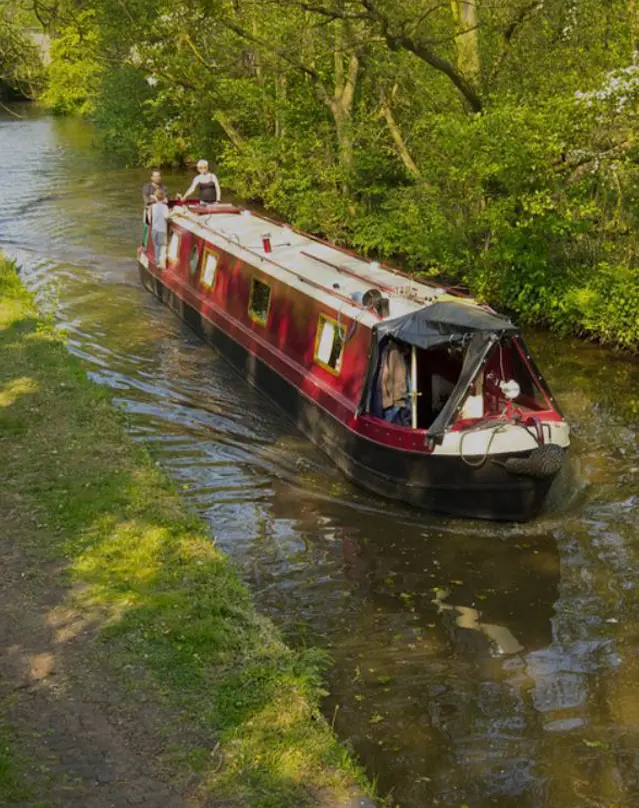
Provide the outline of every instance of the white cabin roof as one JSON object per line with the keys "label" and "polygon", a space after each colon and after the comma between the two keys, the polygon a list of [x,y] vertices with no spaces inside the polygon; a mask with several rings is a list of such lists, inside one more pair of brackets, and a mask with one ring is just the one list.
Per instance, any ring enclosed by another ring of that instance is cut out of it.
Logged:
{"label": "white cabin roof", "polygon": [[[343,252],[337,248],[300,233],[285,225],[280,225],[247,210],[237,213],[235,207],[219,205],[217,213],[197,213],[186,207],[173,208],[172,220],[216,246],[344,314],[372,327],[384,319],[392,319],[427,306],[446,294],[445,288],[423,283],[377,263]],[[375,311],[363,307],[353,296],[360,296],[372,289],[378,289],[389,302],[389,316],[381,319]],[[262,241],[263,234],[270,234],[271,254],[264,251]]]}

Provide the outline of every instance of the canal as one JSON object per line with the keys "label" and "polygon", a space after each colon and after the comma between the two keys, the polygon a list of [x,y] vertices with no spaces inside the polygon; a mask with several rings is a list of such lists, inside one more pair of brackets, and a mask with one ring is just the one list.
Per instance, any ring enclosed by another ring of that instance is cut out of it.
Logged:
{"label": "canal", "polygon": [[[140,188],[147,172],[112,166],[95,147],[90,126],[76,120],[49,118],[28,107],[17,108],[24,118],[0,117],[0,248],[20,261],[24,280],[67,336],[68,344],[96,381],[109,386],[128,416],[133,437],[149,446],[251,585],[260,609],[271,616],[291,643],[322,646],[333,656],[324,711],[342,739],[349,741],[383,793],[401,808],[445,807],[572,808],[639,805],[639,367],[636,360],[593,345],[530,333],[526,337],[574,429],[570,466],[556,486],[548,512],[530,525],[504,525],[438,518],[379,501],[353,488],[279,413],[138,284],[135,253],[141,217]],[[166,175],[171,192],[186,190],[186,175]]]}

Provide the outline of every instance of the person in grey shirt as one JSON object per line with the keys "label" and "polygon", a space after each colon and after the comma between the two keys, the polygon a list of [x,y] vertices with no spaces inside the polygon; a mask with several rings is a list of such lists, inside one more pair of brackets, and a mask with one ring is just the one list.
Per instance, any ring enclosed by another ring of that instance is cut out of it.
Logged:
{"label": "person in grey shirt", "polygon": [[218,179],[216,175],[209,171],[209,166],[208,161],[202,159],[197,162],[197,168],[198,174],[194,179],[187,191],[180,197],[178,194],[178,199],[186,200],[190,196],[197,192],[200,201],[209,204],[221,201],[221,191]]}
{"label": "person in grey shirt", "polygon": [[170,213],[168,205],[166,203],[166,195],[160,187],[155,193],[155,202],[151,205],[149,209],[151,221],[151,236],[154,248],[154,255],[157,266],[163,270],[166,266],[166,262],[165,249],[167,241],[167,223]]}

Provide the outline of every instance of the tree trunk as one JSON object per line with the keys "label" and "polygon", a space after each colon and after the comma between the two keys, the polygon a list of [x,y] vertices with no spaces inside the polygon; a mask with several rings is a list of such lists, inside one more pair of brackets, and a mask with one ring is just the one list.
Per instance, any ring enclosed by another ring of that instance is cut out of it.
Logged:
{"label": "tree trunk", "polygon": [[415,177],[419,176],[420,172],[409,151],[400,129],[393,115],[389,102],[383,97],[381,104],[381,111],[397,149],[398,154],[404,165],[410,174]]}
{"label": "tree trunk", "polygon": [[334,93],[328,104],[334,118],[338,143],[338,153],[340,166],[348,173],[352,169],[353,155],[353,136],[352,115],[355,91],[359,72],[360,63],[358,53],[352,49],[349,53],[345,44],[346,40],[346,21],[336,21],[337,28],[335,39],[334,64]]}
{"label": "tree trunk", "polygon": [[235,127],[226,113],[219,111],[214,116],[235,148],[240,152],[244,150],[246,145],[244,140]]}
{"label": "tree trunk", "polygon": [[631,50],[631,56],[633,64],[639,64],[639,10],[637,0],[628,0],[629,24],[630,28]]}
{"label": "tree trunk", "polygon": [[455,38],[457,51],[457,65],[460,72],[472,83],[476,85],[479,79],[481,67],[479,49],[477,0],[451,0],[452,12],[456,27],[457,33]]}
{"label": "tree trunk", "polygon": [[344,110],[338,105],[332,109],[335,123],[335,127],[338,145],[338,157],[340,166],[347,172],[351,172],[353,161],[353,141],[352,120],[349,112]]}
{"label": "tree trunk", "polygon": [[283,138],[285,134],[285,128],[282,116],[282,110],[286,104],[288,92],[288,83],[287,76],[282,73],[276,77],[275,92],[276,113],[275,116],[275,137],[279,139]]}

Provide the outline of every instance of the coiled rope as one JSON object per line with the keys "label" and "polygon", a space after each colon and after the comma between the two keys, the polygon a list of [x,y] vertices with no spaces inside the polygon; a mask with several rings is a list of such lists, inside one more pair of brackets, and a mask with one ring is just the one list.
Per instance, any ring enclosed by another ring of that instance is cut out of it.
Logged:
{"label": "coiled rope", "polygon": [[[479,468],[486,462],[496,436],[511,424],[524,429],[535,441],[537,445],[527,457],[511,457],[503,461],[493,458],[493,462],[497,463],[511,473],[528,476],[540,479],[552,476],[558,472],[563,464],[564,454],[562,447],[554,443],[542,444],[536,433],[525,424],[502,420],[495,426],[495,421],[489,421],[483,420],[463,433],[460,439],[459,449],[462,461],[471,468]],[[479,460],[470,460],[464,453],[463,446],[465,438],[471,433],[478,431],[490,426],[494,427],[483,453]]]}
{"label": "coiled rope", "polygon": [[[462,433],[459,446],[460,457],[465,464],[472,468],[479,468],[486,462],[495,437],[508,426],[510,422],[503,419],[496,424],[494,420],[484,419]],[[479,460],[472,461],[464,455],[463,445],[467,435],[492,427],[492,433],[489,438],[484,452]]]}

